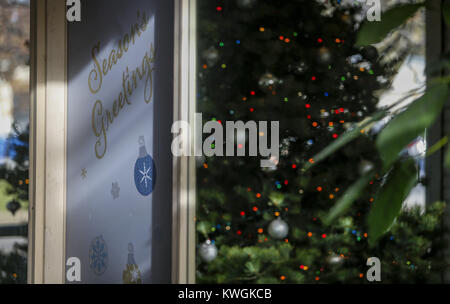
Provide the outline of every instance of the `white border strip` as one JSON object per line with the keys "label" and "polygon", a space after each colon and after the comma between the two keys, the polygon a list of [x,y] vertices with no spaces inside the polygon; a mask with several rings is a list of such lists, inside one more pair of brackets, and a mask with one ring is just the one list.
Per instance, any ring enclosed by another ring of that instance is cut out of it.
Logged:
{"label": "white border strip", "polygon": [[32,7],[33,11],[32,29],[33,51],[31,95],[32,99],[30,119],[30,174],[31,178],[30,191],[30,215],[29,236],[30,242],[29,275],[28,282],[33,283],[63,283],[65,279],[65,228],[66,174],[66,107],[67,101],[66,76],[66,37],[65,2],[58,0],[33,1]]}
{"label": "white border strip", "polygon": [[[173,174],[174,178],[173,185],[173,253],[172,282],[181,284],[190,283],[195,283],[195,190],[196,185],[195,178],[195,157],[174,157]],[[174,121],[180,120],[189,122],[194,129],[196,96],[196,0],[175,0],[175,30],[174,103]],[[191,143],[194,143],[195,130],[191,129]],[[194,145],[190,146],[194,150]]]}

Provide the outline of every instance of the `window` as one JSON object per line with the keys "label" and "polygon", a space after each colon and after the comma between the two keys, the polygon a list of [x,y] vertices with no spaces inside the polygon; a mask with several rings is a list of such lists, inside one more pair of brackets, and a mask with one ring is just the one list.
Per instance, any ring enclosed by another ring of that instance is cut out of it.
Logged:
{"label": "window", "polygon": [[29,114],[29,70],[30,4],[25,0],[1,0],[0,5],[0,283],[25,283],[27,279],[27,248],[28,196],[28,136]]}
{"label": "window", "polygon": [[[391,114],[374,126],[362,130],[362,135],[317,165],[314,156],[343,135],[370,118],[381,108],[389,108],[390,114],[397,113],[423,94],[425,87],[425,9],[419,10],[408,23],[374,46],[356,47],[358,30],[370,11],[370,4],[363,1],[292,1],[284,2],[243,0],[214,2],[198,0],[198,87],[197,106],[203,117],[203,122],[216,121],[225,128],[228,121],[279,121],[280,158],[269,168],[260,168],[260,157],[250,157],[251,132],[245,129],[236,131],[235,155],[245,149],[244,157],[197,157],[197,225],[198,237],[197,282],[204,283],[366,283],[367,258],[380,257],[383,269],[383,283],[440,282],[440,272],[427,269],[428,263],[440,264],[431,243],[439,239],[442,204],[425,204],[425,186],[419,182],[404,203],[404,210],[393,227],[374,249],[368,245],[367,217],[373,205],[377,191],[383,183],[383,176],[376,175],[364,183],[369,184],[350,208],[330,224],[326,224],[329,212],[352,184],[378,166],[381,161],[375,145],[375,137],[391,119]],[[424,156],[427,145],[424,133],[403,150],[401,155],[414,157],[421,181],[425,178]],[[205,143],[214,148],[222,143],[217,135],[204,134]],[[386,10],[400,3],[410,3],[415,1],[381,1],[381,9]],[[423,231],[424,217],[435,222],[428,231]],[[402,103],[393,104],[408,95]]]}

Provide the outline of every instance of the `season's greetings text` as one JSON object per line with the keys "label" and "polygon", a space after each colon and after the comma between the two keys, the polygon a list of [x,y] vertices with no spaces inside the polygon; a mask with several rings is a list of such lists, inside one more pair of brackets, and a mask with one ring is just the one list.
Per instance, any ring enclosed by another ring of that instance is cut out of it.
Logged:
{"label": "season's greetings text", "polygon": [[[153,94],[153,73],[154,69],[153,64],[156,57],[156,50],[151,42],[145,54],[138,62],[137,66],[131,67],[127,66],[122,72],[122,84],[119,93],[109,109],[105,108],[103,101],[98,98],[95,102],[92,109],[92,130],[97,139],[94,147],[96,156],[99,159],[103,158],[107,151],[108,143],[108,131],[110,127],[119,117],[132,103],[130,99],[134,91],[140,87],[144,81],[144,101],[148,104],[151,102]],[[136,46],[136,42],[149,27],[149,18],[143,13],[137,12],[137,21],[132,25],[130,33],[125,33],[118,42],[117,48],[111,50],[107,58],[100,58],[101,41],[93,46],[91,53],[92,59],[94,63],[94,67],[90,72],[88,79],[88,83],[90,91],[94,95],[100,92],[103,88],[110,89],[116,86],[109,86],[104,84],[105,76],[114,71],[115,66],[122,60],[127,60],[126,55],[131,48]]]}

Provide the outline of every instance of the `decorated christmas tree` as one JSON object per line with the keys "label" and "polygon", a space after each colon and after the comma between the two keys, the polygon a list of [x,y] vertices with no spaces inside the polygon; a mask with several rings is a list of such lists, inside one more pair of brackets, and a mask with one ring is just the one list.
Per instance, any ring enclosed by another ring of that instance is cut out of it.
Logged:
{"label": "decorated christmas tree", "polygon": [[197,188],[197,281],[203,283],[366,283],[367,259],[376,256],[382,261],[382,282],[440,282],[440,265],[438,256],[441,215],[444,209],[443,203],[432,204],[426,210],[414,209],[402,213],[389,233],[373,247],[367,243],[367,216],[383,178],[377,175],[349,211],[331,225],[325,225],[323,219],[346,189],[369,170],[380,168],[380,159],[374,143],[375,133],[365,134],[308,171],[302,169],[314,161],[312,157],[354,126],[374,113],[377,108],[379,91],[387,88],[401,58],[383,62],[375,47],[358,48],[354,46],[360,21],[356,20],[358,6],[340,6],[337,1],[292,0],[283,2],[259,0],[211,1],[199,0],[198,5],[199,50],[198,83],[198,111],[203,113],[203,121],[280,121],[280,160],[271,168],[261,168],[258,157],[211,157],[198,159]]}
{"label": "decorated christmas tree", "polygon": [[[14,131],[8,139],[8,156],[11,156],[6,163],[0,165],[0,178],[7,186],[5,190],[9,197],[13,199],[9,201],[0,202],[5,205],[8,211],[14,215],[19,209],[26,209],[28,206],[29,163],[28,151],[29,133],[28,129],[23,131],[18,130],[14,127]],[[0,251],[0,283],[6,283],[10,284],[15,283],[26,283],[27,277],[27,244],[19,244],[15,243],[12,251],[6,254]],[[25,225],[21,234],[25,236],[27,233],[27,226]]]}

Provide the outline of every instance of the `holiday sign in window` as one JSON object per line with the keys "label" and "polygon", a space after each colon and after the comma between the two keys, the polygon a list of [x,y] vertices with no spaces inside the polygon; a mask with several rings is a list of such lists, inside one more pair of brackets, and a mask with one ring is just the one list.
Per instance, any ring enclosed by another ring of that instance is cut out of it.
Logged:
{"label": "holiday sign in window", "polygon": [[68,63],[67,184],[66,227],[66,257],[77,257],[81,260],[82,283],[155,283],[170,282],[172,161],[170,154],[170,129],[173,105],[173,1],[117,0],[98,0],[94,1],[83,1],[81,21],[68,23]]}

